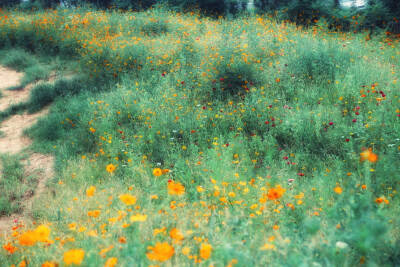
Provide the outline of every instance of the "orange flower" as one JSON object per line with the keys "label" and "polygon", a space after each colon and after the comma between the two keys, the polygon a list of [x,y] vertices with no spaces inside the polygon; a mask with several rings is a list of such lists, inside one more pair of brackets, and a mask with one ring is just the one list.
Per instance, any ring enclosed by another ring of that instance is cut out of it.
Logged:
{"label": "orange flower", "polygon": [[155,246],[153,247],[149,246],[147,249],[151,251],[145,254],[148,258],[148,259],[156,261],[165,261],[169,259],[174,255],[175,251],[173,247],[166,242],[162,243],[157,242]]}
{"label": "orange flower", "polygon": [[159,168],[155,168],[153,171],[153,175],[157,177],[161,176],[163,173],[163,171]]}
{"label": "orange flower", "polygon": [[36,233],[33,231],[28,231],[19,236],[19,243],[22,245],[27,246],[31,246],[35,244],[37,240],[36,237]]}
{"label": "orange flower", "polygon": [[93,211],[89,211],[87,214],[88,216],[93,217],[95,218],[99,216],[101,212],[100,210],[91,210]]}
{"label": "orange flower", "polygon": [[280,185],[278,185],[274,188],[272,188],[268,190],[268,194],[267,195],[268,199],[272,200],[276,200],[282,197],[284,193],[287,190],[283,189]]}
{"label": "orange flower", "polygon": [[135,204],[137,200],[136,197],[133,196],[129,194],[124,194],[119,196],[120,200],[126,205],[131,206],[129,205],[133,205]]}
{"label": "orange flower", "polygon": [[360,158],[361,162],[365,161],[366,160],[371,161],[369,162],[373,163],[377,162],[378,158],[378,156],[374,153],[372,152],[372,148],[367,149],[369,150],[365,150],[361,153],[360,154]]}
{"label": "orange flower", "polygon": [[340,186],[336,186],[334,189],[334,192],[337,194],[342,194],[343,191],[341,187]]}
{"label": "orange flower", "polygon": [[65,264],[68,265],[74,264],[79,265],[82,263],[84,256],[85,253],[83,249],[72,249],[64,253],[64,255],[63,259]]}
{"label": "orange flower", "polygon": [[86,196],[90,197],[94,196],[95,190],[96,192],[96,187],[94,186],[90,186],[86,191]]}
{"label": "orange flower", "polygon": [[47,262],[45,262],[40,266],[43,267],[54,267],[58,266],[58,264],[53,262],[45,261]]}
{"label": "orange flower", "polygon": [[364,183],[361,187],[364,191],[367,187]]}
{"label": "orange flower", "polygon": [[106,262],[104,266],[105,267],[115,267],[118,262],[118,259],[115,257],[111,257],[113,258],[109,258]]}
{"label": "orange flower", "polygon": [[173,228],[170,232],[170,237],[176,241],[180,241],[184,239],[184,237],[182,233],[176,228]]}
{"label": "orange flower", "polygon": [[106,170],[107,172],[112,173],[115,171],[116,167],[115,165],[111,164],[110,164],[106,166]]}
{"label": "orange flower", "polygon": [[170,180],[168,183],[168,193],[171,195],[181,195],[185,193],[185,188],[181,183]]}
{"label": "orange flower", "polygon": [[210,244],[206,243],[202,243],[200,249],[200,257],[205,260],[206,260],[211,256],[212,246]]}
{"label": "orange flower", "polygon": [[385,204],[389,204],[389,201],[384,197],[378,197],[380,198],[376,198],[375,202],[378,204],[380,204],[384,202]]}
{"label": "orange flower", "polygon": [[9,255],[10,254],[16,253],[15,252],[17,249],[18,248],[14,246],[10,243],[3,245],[3,247],[7,252],[8,250]]}

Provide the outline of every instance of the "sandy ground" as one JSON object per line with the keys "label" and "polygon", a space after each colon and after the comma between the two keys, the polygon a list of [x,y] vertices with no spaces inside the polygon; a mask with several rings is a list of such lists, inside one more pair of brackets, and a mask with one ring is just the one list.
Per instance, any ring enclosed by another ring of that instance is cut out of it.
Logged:
{"label": "sandy ground", "polygon": [[[54,160],[53,156],[30,152],[29,147],[33,141],[23,134],[25,129],[29,128],[36,123],[38,119],[48,113],[48,107],[35,114],[26,114],[12,116],[0,124],[0,130],[2,134],[0,138],[0,154],[17,154],[23,151],[28,153],[27,159],[22,161],[24,168],[24,173],[26,177],[33,175],[38,176],[37,187],[26,193],[22,204],[23,212],[20,214],[14,214],[7,216],[0,217],[0,235],[12,230],[13,227],[22,222],[28,221],[33,202],[46,191],[46,183],[50,178],[54,176]],[[11,91],[5,88],[19,85],[21,79],[23,74],[0,66],[0,89],[2,96],[0,99],[0,111],[3,111],[14,104],[27,101],[33,85],[29,85],[22,89]],[[54,81],[54,76],[49,79]],[[0,179],[6,179],[6,177],[0,177]]]}

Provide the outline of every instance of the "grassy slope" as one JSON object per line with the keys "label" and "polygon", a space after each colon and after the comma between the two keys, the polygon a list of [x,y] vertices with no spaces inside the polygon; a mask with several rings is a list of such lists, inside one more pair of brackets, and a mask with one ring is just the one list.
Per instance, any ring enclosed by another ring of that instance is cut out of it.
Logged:
{"label": "grassy slope", "polygon": [[[363,35],[329,33],[324,27],[301,30],[289,24],[281,24],[265,17],[212,20],[189,14],[176,14],[157,9],[144,13],[88,12],[83,10],[47,12],[32,14],[0,13],[1,44],[78,57],[83,77],[34,91],[30,105],[36,107],[55,100],[50,114],[29,132],[36,141],[34,149],[56,153],[58,173],[49,191],[35,206],[34,213],[40,223],[50,224],[52,245],[20,246],[18,236],[7,240],[20,249],[10,256],[2,250],[3,262],[16,264],[24,258],[35,266],[49,260],[63,265],[63,254],[70,249],[81,248],[85,251],[83,266],[103,265],[109,257],[116,257],[120,265],[158,264],[147,257],[148,247],[166,241],[174,247],[175,253],[166,265],[212,264],[219,266],[235,263],[239,266],[255,265],[290,266],[306,265],[355,266],[361,262],[391,266],[399,264],[398,196],[399,144],[399,111],[398,62],[400,54],[397,41],[377,39],[365,43]],[[377,163],[359,162],[362,148],[371,148],[379,156]],[[168,194],[169,179],[185,186],[185,193],[179,196]],[[277,201],[268,199],[268,192],[279,184],[287,191]],[[136,205],[127,206],[118,198],[122,194],[130,194],[137,197]],[[212,244],[210,259],[201,258],[201,244]],[[170,232],[177,227],[184,236],[182,241],[173,241]],[[146,222],[131,222],[130,217],[137,214],[147,214]],[[157,178],[152,172],[157,167],[171,170]],[[86,189],[96,186],[94,197],[87,196]],[[111,174],[105,170],[109,163],[117,167]],[[386,199],[387,203],[376,204],[376,198]],[[89,216],[93,210],[99,211],[97,217]]]}

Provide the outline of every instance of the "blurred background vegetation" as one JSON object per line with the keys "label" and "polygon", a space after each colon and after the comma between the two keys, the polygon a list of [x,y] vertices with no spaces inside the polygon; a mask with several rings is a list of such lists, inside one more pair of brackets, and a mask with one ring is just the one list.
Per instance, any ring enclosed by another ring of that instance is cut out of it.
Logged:
{"label": "blurred background vegetation", "polygon": [[[88,6],[102,9],[107,8],[111,8],[129,10],[141,10],[150,8],[156,5],[165,5],[172,9],[182,11],[190,11],[200,9],[205,14],[217,16],[222,15],[233,15],[247,11],[261,13],[271,13],[284,20],[289,20],[298,24],[305,25],[312,25],[317,23],[322,20],[325,22],[333,29],[344,31],[356,31],[369,30],[372,34],[378,30],[384,30],[391,33],[400,34],[400,1],[396,0],[166,0],[84,0],[80,1],[74,0],[3,0],[0,4],[3,7],[14,7],[30,10],[30,9],[55,8],[59,6],[73,7],[76,6]],[[356,17],[357,23],[354,22]]]}

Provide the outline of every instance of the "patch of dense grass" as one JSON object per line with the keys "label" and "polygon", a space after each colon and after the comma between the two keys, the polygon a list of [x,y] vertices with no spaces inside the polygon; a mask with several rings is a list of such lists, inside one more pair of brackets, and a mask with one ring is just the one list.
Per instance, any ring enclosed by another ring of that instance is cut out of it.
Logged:
{"label": "patch of dense grass", "polygon": [[1,167],[0,190],[1,194],[0,199],[0,215],[10,215],[13,213],[21,211],[21,202],[23,198],[27,191],[31,188],[32,184],[29,183],[29,177],[24,177],[24,171],[23,167],[20,162],[20,158],[17,156],[4,156],[4,154],[1,158]]}
{"label": "patch of dense grass", "polygon": [[49,76],[50,72],[49,66],[43,64],[38,61],[36,57],[26,51],[22,49],[16,49],[0,50],[0,63],[5,66],[16,70],[20,72],[24,72],[24,75],[19,85],[7,89],[12,90],[16,90],[20,89],[24,87],[30,83],[45,79]]}
{"label": "patch of dense grass", "polygon": [[[166,258],[168,265],[187,266],[198,263],[206,265],[249,265],[296,266],[301,265],[354,266],[363,262],[372,265],[392,266],[398,264],[399,225],[398,172],[400,158],[398,68],[396,61],[400,54],[397,41],[378,39],[366,42],[362,34],[333,33],[318,27],[302,30],[286,23],[280,24],[268,17],[239,17],[231,20],[202,18],[196,15],[174,13],[159,9],[136,13],[102,12],[77,9],[73,11],[41,12],[30,14],[26,23],[18,12],[6,14],[23,25],[15,29],[7,21],[0,25],[13,45],[23,45],[18,36],[31,36],[25,47],[40,51],[45,48],[56,53],[82,56],[78,63],[82,76],[39,85],[33,89],[30,101],[24,107],[34,112],[51,103],[51,112],[27,132],[35,140],[34,149],[54,153],[57,159],[57,182],[51,185],[52,195],[44,194],[32,211],[40,222],[52,222],[50,238],[60,237],[62,247],[51,244],[45,250],[38,244],[26,248],[19,243],[20,235],[11,240],[11,244],[32,253],[28,260],[34,265],[50,261],[62,264],[64,253],[76,247],[86,252],[81,265],[98,266],[115,257],[121,265],[157,264],[148,247],[164,241],[175,249]],[[2,254],[8,264],[17,264],[21,254]],[[134,205],[123,201],[125,194],[136,197]],[[97,251],[110,248],[104,259]]]}

